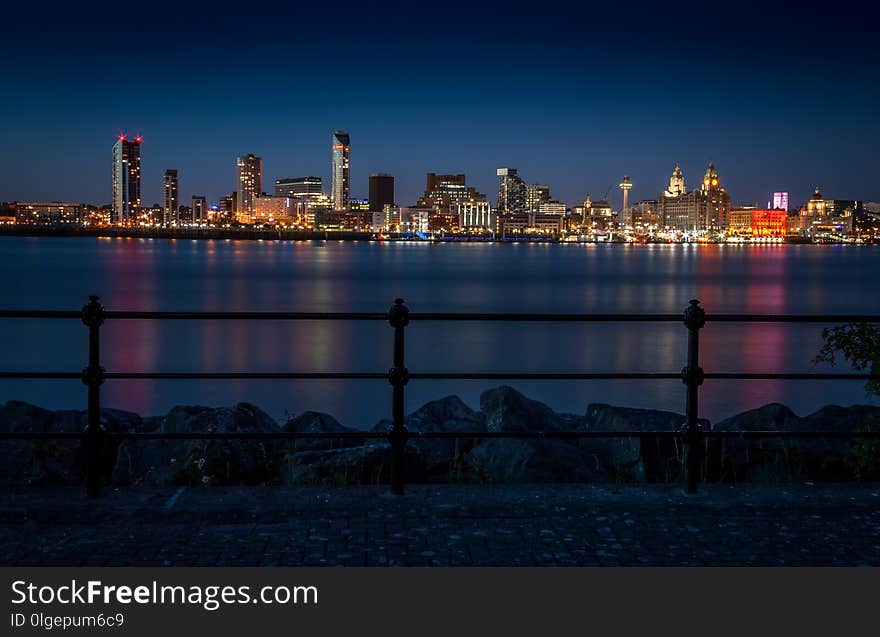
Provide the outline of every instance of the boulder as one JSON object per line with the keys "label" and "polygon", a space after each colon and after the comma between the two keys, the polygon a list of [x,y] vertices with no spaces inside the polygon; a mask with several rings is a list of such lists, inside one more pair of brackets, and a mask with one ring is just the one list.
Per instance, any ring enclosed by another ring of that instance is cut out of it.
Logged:
{"label": "boulder", "polygon": [[[485,418],[482,413],[472,410],[457,396],[451,395],[441,399],[429,402],[406,417],[405,423],[409,432],[486,432]],[[445,478],[459,466],[462,456],[470,450],[477,441],[471,437],[462,438],[424,439],[413,437],[408,444],[420,451],[430,476]],[[386,432],[391,429],[391,420],[381,420],[372,430]]]}
{"label": "boulder", "polygon": [[[629,482],[667,482],[676,480],[680,474],[683,457],[683,448],[679,441],[667,438],[582,438],[579,445],[599,457],[604,467],[616,481]],[[657,410],[617,407],[605,404],[595,403],[588,406],[585,416],[585,430],[619,432],[656,431],[680,431],[686,422],[685,416],[672,412]]]}
{"label": "boulder", "polygon": [[[175,440],[171,441],[126,441],[120,446],[113,474],[114,484],[127,485],[271,484],[279,481],[284,448],[280,441],[264,440]],[[154,421],[155,431],[171,433],[212,432],[276,432],[280,430],[274,420],[256,406],[246,403],[239,403],[232,407],[215,408],[196,406],[175,406],[167,415]]]}
{"label": "boulder", "polygon": [[[5,441],[0,444],[0,452],[5,460],[0,466],[0,481],[10,484],[33,484],[59,486],[79,484],[85,475],[85,455],[79,441],[56,440],[38,441]],[[87,412],[74,410],[51,411],[19,401],[9,401],[0,407],[0,431],[52,433],[85,431],[87,427]],[[109,432],[130,432],[140,430],[142,419],[135,413],[106,408],[101,410],[101,424]],[[118,442],[108,440],[101,450],[100,464],[105,480],[109,482],[115,461]]]}
{"label": "boulder", "polygon": [[[337,433],[352,432],[356,430],[343,425],[330,415],[321,412],[308,411],[288,420],[283,427],[285,432],[308,433]],[[352,447],[364,445],[365,439],[339,438],[328,438],[326,439],[303,439],[291,441],[287,446],[290,452]]]}
{"label": "boulder", "polygon": [[462,481],[513,483],[590,482],[601,482],[609,480],[609,476],[598,456],[576,445],[559,440],[547,439],[487,439],[475,446],[465,457],[465,461],[458,477]]}
{"label": "boulder", "polygon": [[582,426],[582,418],[569,414],[559,414],[543,403],[529,399],[516,390],[508,386],[502,386],[483,392],[480,397],[480,407],[488,431],[556,431]]}
{"label": "boulder", "polygon": [[[285,458],[284,475],[284,482],[288,484],[311,485],[386,484],[390,482],[391,459],[391,446],[384,442],[347,448],[303,451],[290,454]],[[424,461],[418,449],[408,445],[406,453],[405,481],[409,483],[426,482],[427,476]]]}

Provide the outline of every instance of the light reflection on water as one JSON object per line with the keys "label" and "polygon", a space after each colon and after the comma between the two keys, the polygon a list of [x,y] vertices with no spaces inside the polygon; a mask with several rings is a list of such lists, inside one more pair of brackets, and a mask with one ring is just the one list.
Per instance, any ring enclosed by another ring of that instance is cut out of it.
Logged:
{"label": "light reflection on water", "polygon": [[[680,312],[691,298],[699,298],[709,312],[789,313],[879,313],[876,274],[880,261],[878,247],[807,246],[619,245],[503,245],[394,243],[187,241],[120,239],[1,238],[5,261],[2,305],[8,308],[79,308],[90,293],[98,293],[109,310],[209,310],[385,311],[395,297],[404,297],[414,311],[510,312]],[[385,371],[391,363],[391,329],[385,323],[110,321],[104,327],[103,364],[110,371]],[[410,371],[679,371],[685,359],[685,330],[680,324],[498,324],[469,322],[460,324],[414,323],[408,329],[407,360]],[[228,404],[242,399],[257,403],[274,416],[311,409],[330,412],[347,424],[369,426],[389,413],[390,389],[384,381],[233,381],[213,383],[186,381],[113,381],[104,386],[104,404],[148,414],[161,413],[176,404]],[[768,324],[709,325],[703,332],[702,363],[707,371],[807,371],[819,345],[820,326]],[[803,414],[827,403],[865,402],[859,382],[709,381],[702,391],[703,414],[714,420],[773,401],[785,402]],[[514,386],[560,410],[582,413],[590,401],[682,411],[684,391],[680,382],[612,381],[566,382],[516,382]],[[3,368],[79,370],[85,362],[85,329],[78,323],[5,321]],[[83,407],[86,391],[77,381],[3,381],[0,399],[18,398],[50,407]],[[434,398],[456,392],[476,408],[480,391],[499,383],[417,381],[407,387],[408,410]]]}

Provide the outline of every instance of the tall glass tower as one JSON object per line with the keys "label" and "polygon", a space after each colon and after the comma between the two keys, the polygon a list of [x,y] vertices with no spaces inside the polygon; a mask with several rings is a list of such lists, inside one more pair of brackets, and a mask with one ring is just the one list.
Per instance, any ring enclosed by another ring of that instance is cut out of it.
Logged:
{"label": "tall glass tower", "polygon": [[237,191],[237,212],[242,215],[254,215],[254,197],[262,193],[262,158],[249,154],[237,157],[238,186]]}
{"label": "tall glass tower", "polygon": [[348,209],[350,197],[350,136],[343,131],[337,130],[332,137],[332,196],[334,211],[344,211]]}
{"label": "tall glass tower", "polygon": [[119,136],[113,147],[112,172],[113,208],[111,222],[115,224],[135,224],[141,204],[141,155],[140,151],[141,137],[137,136],[132,140],[128,140],[124,134]]}
{"label": "tall glass tower", "polygon": [[177,225],[179,212],[178,173],[177,169],[166,169],[163,178],[163,214],[162,225],[169,226]]}

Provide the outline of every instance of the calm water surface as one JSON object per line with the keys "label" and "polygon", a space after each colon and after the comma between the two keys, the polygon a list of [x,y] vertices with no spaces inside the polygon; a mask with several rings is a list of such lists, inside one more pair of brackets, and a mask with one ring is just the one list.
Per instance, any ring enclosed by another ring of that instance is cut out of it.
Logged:
{"label": "calm water surface", "polygon": [[[699,298],[710,312],[791,313],[880,313],[880,247],[810,246],[434,244],[357,242],[275,242],[3,237],[0,242],[3,259],[2,306],[8,309],[79,309],[90,293],[98,293],[109,310],[385,311],[396,296],[405,298],[413,311],[509,312],[680,312],[691,298]],[[103,329],[103,364],[108,371],[385,371],[390,366],[392,329],[385,323],[109,321]],[[407,362],[411,371],[676,371],[684,364],[686,331],[682,325],[423,323],[408,327]],[[177,404],[223,405],[246,399],[277,417],[310,409],[329,412],[348,425],[367,427],[390,413],[390,387],[385,381],[239,381],[110,381],[103,387],[105,405],[156,415]],[[707,371],[809,371],[820,342],[821,325],[711,324],[703,330],[702,363]],[[714,421],[772,401],[785,402],[802,415],[828,403],[848,404],[867,401],[860,382],[708,381],[702,391],[703,414]],[[85,328],[76,321],[3,321],[1,367],[11,370],[79,371],[86,361]],[[560,410],[582,413],[590,401],[683,411],[684,389],[679,381],[512,382],[518,389]],[[84,408],[85,388],[77,381],[0,381],[0,400],[21,399],[53,408]],[[476,408],[480,392],[499,383],[414,381],[407,388],[408,411],[431,399],[454,393]]]}

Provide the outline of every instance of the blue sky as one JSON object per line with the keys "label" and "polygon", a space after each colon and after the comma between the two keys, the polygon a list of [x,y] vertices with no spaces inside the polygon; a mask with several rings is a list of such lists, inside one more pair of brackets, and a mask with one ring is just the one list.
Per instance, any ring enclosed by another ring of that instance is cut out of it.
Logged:
{"label": "blue sky", "polygon": [[412,204],[424,188],[424,172],[466,172],[470,182],[495,200],[495,167],[514,166],[527,181],[550,183],[553,195],[570,204],[589,193],[597,198],[626,172],[634,183],[632,198],[656,197],[677,161],[692,186],[712,159],[736,203],[765,202],[774,190],[790,190],[793,202],[805,201],[816,184],[829,196],[879,200],[878,47],[870,18],[845,1],[814,8],[749,2],[715,6],[704,3],[605,4],[571,7],[559,2],[464,3],[453,0],[445,3],[373,2],[324,6],[260,3],[234,10],[217,4],[132,4],[129,11],[117,3],[11,8],[0,50],[6,98],[0,106],[0,200],[69,200],[108,203],[110,196],[110,149],[118,132],[143,135],[143,193],[145,204],[160,200],[161,174],[166,167],[180,170],[182,200],[199,193],[214,201],[235,188],[235,155],[251,152],[264,157],[264,190],[277,178],[317,174],[329,180],[331,132],[341,127],[352,137],[352,195],[366,196],[368,174],[389,171],[397,177],[397,203]]}

